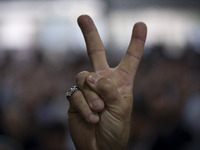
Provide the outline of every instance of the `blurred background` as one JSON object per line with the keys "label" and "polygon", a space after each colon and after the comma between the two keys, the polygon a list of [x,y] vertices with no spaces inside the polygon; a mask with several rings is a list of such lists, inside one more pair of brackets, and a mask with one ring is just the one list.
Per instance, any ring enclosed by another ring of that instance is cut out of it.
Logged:
{"label": "blurred background", "polygon": [[143,57],[135,80],[133,116],[132,123],[132,128],[129,150],[200,150],[200,115],[200,1],[198,0],[123,0],[104,0],[100,1],[96,0],[1,0],[0,3],[0,150],[75,150],[69,134],[67,122],[67,115],[68,103],[65,97],[65,93],[71,86],[75,84],[74,80],[77,73],[84,70],[92,71],[91,65],[87,56],[83,37],[76,22],[78,16],[82,14],[88,14],[94,19],[105,46],[106,51],[109,64],[112,68],[117,64],[123,56],[130,40],[133,24],[139,21],[145,22],[148,27],[148,35]]}

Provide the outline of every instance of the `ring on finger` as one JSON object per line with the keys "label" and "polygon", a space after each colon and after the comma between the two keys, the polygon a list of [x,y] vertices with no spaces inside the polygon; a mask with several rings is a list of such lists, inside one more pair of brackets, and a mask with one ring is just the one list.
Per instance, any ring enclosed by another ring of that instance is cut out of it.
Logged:
{"label": "ring on finger", "polygon": [[77,90],[79,90],[77,86],[72,86],[65,95],[65,96],[68,100],[69,102],[71,97]]}

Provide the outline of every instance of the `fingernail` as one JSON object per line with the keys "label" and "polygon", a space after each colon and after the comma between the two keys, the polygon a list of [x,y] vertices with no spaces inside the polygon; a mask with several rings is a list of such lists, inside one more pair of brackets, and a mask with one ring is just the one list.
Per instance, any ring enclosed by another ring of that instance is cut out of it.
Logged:
{"label": "fingernail", "polygon": [[92,107],[96,107],[95,108],[102,104],[102,101],[100,99],[96,99],[91,102]]}
{"label": "fingernail", "polygon": [[92,113],[89,115],[89,122],[94,123],[98,122],[98,116],[96,114]]}
{"label": "fingernail", "polygon": [[98,76],[99,75],[93,74],[89,76],[89,81],[94,84],[101,78]]}

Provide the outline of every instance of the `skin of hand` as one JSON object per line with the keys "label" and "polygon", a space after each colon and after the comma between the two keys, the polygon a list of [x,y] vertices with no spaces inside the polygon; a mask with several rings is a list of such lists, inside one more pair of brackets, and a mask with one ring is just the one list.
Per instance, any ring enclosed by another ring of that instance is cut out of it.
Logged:
{"label": "skin of hand", "polygon": [[82,31],[86,43],[88,55],[94,69],[94,72],[90,73],[86,71],[79,73],[76,78],[76,83],[80,90],[76,91],[72,96],[70,100],[70,106],[68,112],[69,127],[71,136],[77,150],[125,150],[127,147],[130,131],[130,125],[133,101],[133,87],[134,79],[143,51],[147,33],[147,28],[145,24],[141,22],[136,23],[133,28],[131,39],[126,53],[119,65],[114,68],[110,68],[107,62],[104,47],[94,23],[90,17],[86,15],[83,15],[78,18],[78,23]]}

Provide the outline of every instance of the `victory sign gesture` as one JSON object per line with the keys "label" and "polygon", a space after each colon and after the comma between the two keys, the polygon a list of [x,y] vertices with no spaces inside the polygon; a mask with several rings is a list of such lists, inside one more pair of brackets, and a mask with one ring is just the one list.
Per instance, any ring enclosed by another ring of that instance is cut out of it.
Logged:
{"label": "victory sign gesture", "polygon": [[119,64],[114,68],[110,68],[107,62],[104,47],[94,23],[92,19],[86,15],[78,17],[78,23],[82,31],[86,43],[88,55],[94,70],[94,72],[83,71],[76,76],[77,89],[69,96],[70,106],[68,112],[70,133],[77,150],[125,150],[129,139],[131,115],[133,100],[133,86],[134,80],[142,55],[146,38],[147,28],[145,24],[141,22],[136,23],[133,28],[131,39],[125,55]]}

